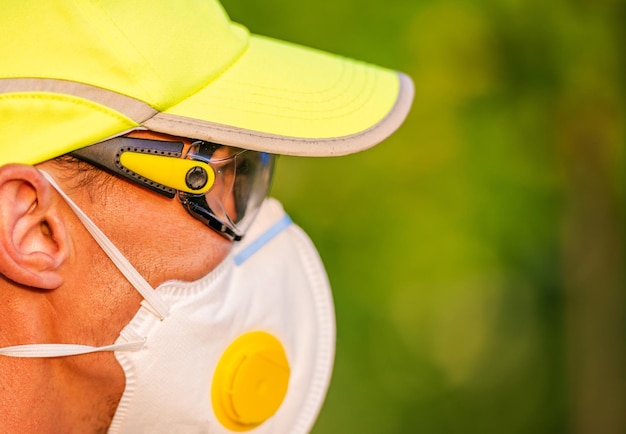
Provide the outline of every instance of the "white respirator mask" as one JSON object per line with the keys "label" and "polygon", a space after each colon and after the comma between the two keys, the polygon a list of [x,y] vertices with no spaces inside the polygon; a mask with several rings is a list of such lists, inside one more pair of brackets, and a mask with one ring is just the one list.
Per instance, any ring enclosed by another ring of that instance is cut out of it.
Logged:
{"label": "white respirator mask", "polygon": [[303,231],[291,221],[277,201],[267,198],[245,237],[213,271],[195,282],[169,281],[153,289],[111,242],[60,188],[49,175],[44,174],[65,199],[97,242],[144,299],[134,318],[124,327],[115,343],[106,347],[66,344],[37,344],[0,348],[0,355],[18,357],[58,357],[113,350],[126,375],[126,386],[110,427],[109,433],[306,433],[310,431],[321,408],[331,377],[335,344],[334,309],[327,276],[316,249]]}

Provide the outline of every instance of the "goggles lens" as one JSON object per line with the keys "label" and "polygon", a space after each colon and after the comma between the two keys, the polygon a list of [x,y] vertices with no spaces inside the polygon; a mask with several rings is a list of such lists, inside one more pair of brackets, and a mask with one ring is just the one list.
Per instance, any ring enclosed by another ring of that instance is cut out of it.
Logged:
{"label": "goggles lens", "polygon": [[206,193],[196,194],[178,190],[178,197],[182,204],[192,215],[206,224],[229,238],[237,240],[241,238],[250,225],[269,191],[273,170],[275,156],[266,153],[240,149],[197,140],[191,145],[183,157],[192,160],[207,163],[214,170],[215,178],[212,186]]}

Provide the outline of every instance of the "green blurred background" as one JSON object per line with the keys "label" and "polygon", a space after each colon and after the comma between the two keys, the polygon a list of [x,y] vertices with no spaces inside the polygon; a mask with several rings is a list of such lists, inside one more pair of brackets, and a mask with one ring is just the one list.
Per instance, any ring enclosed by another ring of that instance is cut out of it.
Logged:
{"label": "green blurred background", "polygon": [[367,152],[335,159],[280,158],[273,193],[315,242],[328,268],[336,302],[338,333],[335,371],[328,397],[313,433],[626,433],[626,297],[624,243],[624,158],[626,5],[620,0],[385,0],[251,1],[223,0],[230,17],[257,32],[408,72],[416,83],[415,105],[404,126],[390,140]]}

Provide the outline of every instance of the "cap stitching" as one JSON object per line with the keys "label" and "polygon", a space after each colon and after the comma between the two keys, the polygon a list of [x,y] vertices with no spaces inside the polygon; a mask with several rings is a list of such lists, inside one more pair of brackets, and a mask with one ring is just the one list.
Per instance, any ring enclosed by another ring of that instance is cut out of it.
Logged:
{"label": "cap stitching", "polygon": [[[309,119],[304,117],[296,116],[295,113],[309,114],[324,113],[328,116],[317,116],[313,120],[323,120],[335,118],[339,116],[345,117],[357,111],[367,103],[374,92],[378,78],[376,75],[372,76],[367,70],[361,90],[369,86],[369,91],[365,94],[361,92],[355,92],[355,96],[346,104],[332,109],[316,108],[307,109],[294,107],[286,105],[280,106],[262,102],[254,102],[253,104],[259,107],[267,107],[286,111],[295,114],[291,116],[286,113],[278,113],[272,112],[270,116],[288,119]],[[251,105],[251,101],[245,101],[246,105],[241,106],[227,103],[230,102],[244,101],[243,99],[239,99],[220,97],[216,97],[212,99],[227,102],[220,107],[223,107],[241,112],[268,114],[266,111],[249,109],[245,107]],[[334,98],[336,98],[348,93],[350,86],[348,86],[339,94]],[[296,102],[296,99],[281,98],[277,98],[278,101],[283,101],[287,102],[292,101]],[[310,104],[322,104],[326,102],[332,101],[332,99],[328,99],[320,102],[313,102]],[[357,105],[351,104],[360,99],[363,101]],[[306,103],[308,101],[299,101]],[[330,115],[335,112],[335,115]],[[345,109],[350,108],[350,110]]]}
{"label": "cap stitching", "polygon": [[121,114],[94,102],[82,99],[78,99],[78,97],[68,96],[51,93],[40,92],[42,93],[22,93],[0,94],[0,100],[14,99],[53,100],[70,103],[76,105],[83,106],[100,112],[110,117],[130,123],[136,124],[136,122],[129,118]]}
{"label": "cap stitching", "polygon": [[72,97],[100,105],[116,111],[138,123],[147,120],[158,112],[144,101],[110,90],[79,82],[57,79],[31,78],[25,77],[23,78],[16,78],[0,79],[0,95],[7,94],[35,94],[33,93]]}

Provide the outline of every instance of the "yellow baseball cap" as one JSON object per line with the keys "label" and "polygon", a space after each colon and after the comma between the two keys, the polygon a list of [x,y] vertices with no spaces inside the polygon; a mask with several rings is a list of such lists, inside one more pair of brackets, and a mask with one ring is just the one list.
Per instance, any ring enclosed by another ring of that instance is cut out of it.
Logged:
{"label": "yellow baseball cap", "polygon": [[134,129],[142,129],[215,142],[236,147],[288,155],[321,156],[343,155],[366,149],[380,142],[396,130],[405,119],[413,99],[413,84],[407,76],[397,72],[308,48],[252,34],[240,24],[232,23],[217,0],[58,0],[52,1],[6,0],[0,18],[0,165],[14,162],[35,164]]}

